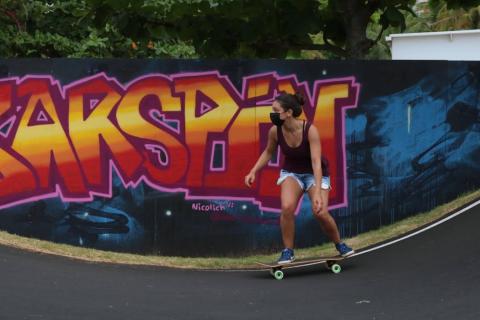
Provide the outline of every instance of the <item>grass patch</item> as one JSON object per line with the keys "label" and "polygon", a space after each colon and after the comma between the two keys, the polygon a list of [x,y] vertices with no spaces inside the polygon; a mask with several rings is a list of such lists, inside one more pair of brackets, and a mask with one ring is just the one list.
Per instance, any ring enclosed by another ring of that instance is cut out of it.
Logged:
{"label": "grass patch", "polygon": [[[127,254],[84,248],[14,235],[0,230],[0,244],[21,249],[44,254],[56,255],[94,263],[109,263],[135,265],[143,265],[195,269],[216,269],[220,270],[231,269],[245,269],[256,268],[255,261],[267,262],[276,260],[278,254],[264,255],[257,255],[235,258],[223,258],[219,257],[203,258],[168,257],[162,256]],[[375,230],[366,232],[345,241],[356,249],[367,247],[402,235],[428,224],[441,218],[453,211],[475,200],[480,198],[480,190],[462,195],[452,202],[440,206],[428,212],[419,214],[402,220],[391,225],[385,226]],[[308,259],[323,256],[337,254],[332,244],[326,244],[305,249],[295,249],[297,259]]]}

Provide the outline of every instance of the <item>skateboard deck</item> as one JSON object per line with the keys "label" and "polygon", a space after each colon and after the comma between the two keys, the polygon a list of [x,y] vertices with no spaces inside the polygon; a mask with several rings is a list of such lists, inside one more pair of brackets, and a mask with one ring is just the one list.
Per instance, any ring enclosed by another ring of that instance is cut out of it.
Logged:
{"label": "skateboard deck", "polygon": [[286,264],[277,264],[279,263],[268,264],[257,262],[255,263],[258,265],[269,269],[271,274],[275,279],[280,280],[284,278],[284,274],[283,270],[288,269],[304,267],[320,264],[325,264],[326,267],[334,273],[337,274],[341,272],[341,267],[339,262],[350,257],[344,257],[337,255],[338,256],[320,257],[316,259],[295,260],[294,262]]}

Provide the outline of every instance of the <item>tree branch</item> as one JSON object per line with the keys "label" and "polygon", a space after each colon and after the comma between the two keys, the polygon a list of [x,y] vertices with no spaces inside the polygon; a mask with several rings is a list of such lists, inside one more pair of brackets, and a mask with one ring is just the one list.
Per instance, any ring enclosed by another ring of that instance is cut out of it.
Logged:
{"label": "tree branch", "polygon": [[292,46],[299,49],[307,50],[330,51],[338,55],[345,57],[347,52],[343,49],[339,47],[332,45],[328,43],[329,44],[296,44]]}
{"label": "tree branch", "polygon": [[327,48],[326,50],[330,51],[338,55],[343,57],[347,57],[348,56],[348,52],[346,50],[331,43],[329,41],[326,37],[325,33],[323,33],[322,36],[325,46],[327,46]]}
{"label": "tree branch", "polygon": [[374,41],[373,39],[373,44],[375,44],[381,39],[382,35],[385,30],[385,29],[382,25],[382,27],[378,35]]}

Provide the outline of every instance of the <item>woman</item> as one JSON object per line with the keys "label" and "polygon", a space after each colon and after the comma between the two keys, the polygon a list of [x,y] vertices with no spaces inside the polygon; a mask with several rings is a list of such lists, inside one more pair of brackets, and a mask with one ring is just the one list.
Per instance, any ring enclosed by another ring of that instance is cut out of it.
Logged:
{"label": "woman", "polygon": [[294,261],[294,250],[295,212],[300,198],[306,192],[311,200],[313,214],[330,240],[334,242],[337,250],[344,257],[351,255],[355,252],[340,240],[340,236],[336,223],[328,211],[328,195],[331,188],[327,162],[321,155],[321,145],[318,130],[314,125],[298,118],[301,114],[304,101],[303,97],[298,93],[294,95],[285,93],[281,93],[272,104],[273,112],[269,115],[274,126],[269,130],[267,146],[254,166],[245,178],[245,184],[250,188],[255,180],[256,173],[266,165],[279,145],[285,157],[277,184],[281,185],[281,213],[280,222],[284,248],[278,261],[279,264],[285,264]]}

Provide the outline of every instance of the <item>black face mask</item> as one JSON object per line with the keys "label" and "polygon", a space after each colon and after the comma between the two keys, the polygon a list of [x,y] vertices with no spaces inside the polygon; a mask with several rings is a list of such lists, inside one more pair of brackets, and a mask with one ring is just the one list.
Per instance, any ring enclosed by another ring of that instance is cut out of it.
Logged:
{"label": "black face mask", "polygon": [[282,120],[280,117],[280,113],[275,112],[271,112],[273,113],[270,113],[270,118],[272,123],[277,126],[282,126],[285,120]]}

